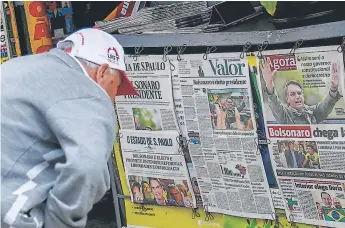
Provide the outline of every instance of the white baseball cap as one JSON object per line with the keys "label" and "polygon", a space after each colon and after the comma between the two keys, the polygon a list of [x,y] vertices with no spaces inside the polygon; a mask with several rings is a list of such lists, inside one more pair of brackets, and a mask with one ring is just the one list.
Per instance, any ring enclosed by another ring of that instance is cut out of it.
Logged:
{"label": "white baseball cap", "polygon": [[122,84],[121,82],[117,92],[117,96],[122,95],[139,95],[128,78],[125,72],[126,68],[124,60],[124,51],[122,47],[118,42],[115,37],[105,32],[95,28],[85,28],[87,29],[82,29],[70,35],[63,40],[57,43],[57,47],[59,47],[59,44],[65,41],[71,41],[75,44],[72,49],[68,50],[71,55],[77,57],[81,58],[100,65],[106,63],[108,64],[110,68],[120,70],[123,76]]}

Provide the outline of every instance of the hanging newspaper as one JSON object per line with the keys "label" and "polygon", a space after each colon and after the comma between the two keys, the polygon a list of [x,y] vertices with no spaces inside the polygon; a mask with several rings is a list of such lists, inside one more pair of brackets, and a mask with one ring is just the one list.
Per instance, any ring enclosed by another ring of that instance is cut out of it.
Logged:
{"label": "hanging newspaper", "polygon": [[179,146],[179,133],[176,131],[165,131],[159,132],[131,130],[120,130],[120,139],[124,165],[132,200],[134,203],[140,203],[158,205],[186,207],[190,208],[195,207],[195,199],[192,193],[192,186],[189,179],[187,167],[183,156]]}
{"label": "hanging newspaper", "polygon": [[336,51],[336,46],[298,49],[295,54],[290,54],[290,50],[267,51],[260,62],[261,96],[266,124],[266,134],[270,141],[270,153],[276,175],[283,195],[285,210],[290,221],[307,223],[316,225],[334,227],[345,227],[345,105],[342,96],[344,88],[343,82],[344,76],[343,55]]}
{"label": "hanging newspaper", "polygon": [[130,57],[126,56],[125,60],[126,66],[126,72],[128,77],[132,82],[137,91],[140,96],[131,95],[119,96],[116,101],[116,106],[121,130],[122,129],[159,131],[176,130],[178,129],[176,120],[174,115],[174,111],[172,89],[171,74],[169,62],[164,62],[161,55],[159,56],[149,55],[151,56]]}
{"label": "hanging newspaper", "polygon": [[253,124],[254,116],[248,69],[247,58],[240,59],[240,53],[224,53],[222,54],[209,54],[207,60],[203,60],[203,55],[184,55],[182,60],[177,62],[178,66],[184,113],[184,120],[189,144],[188,145],[191,158],[195,171],[205,210],[216,212],[238,216],[267,219],[272,219],[273,205],[260,153],[257,146],[256,126]]}
{"label": "hanging newspaper", "polygon": [[9,60],[10,56],[10,46],[8,38],[8,33],[5,18],[5,13],[3,9],[3,5],[1,1],[0,6],[0,38],[1,60],[1,64],[6,61]]}
{"label": "hanging newspaper", "polygon": [[[178,74],[179,72],[179,68],[177,62],[174,62],[173,58],[177,61],[175,56],[170,56],[169,60],[172,65],[171,69],[172,71],[172,81],[173,95],[175,111],[179,129],[182,136],[183,145],[186,145],[187,141],[187,130],[185,124],[184,108],[182,100],[182,94],[181,89],[180,78]],[[202,208],[203,204],[202,200],[195,170],[193,166],[188,146],[183,146],[183,152],[189,173],[193,189],[194,194],[196,199],[196,205],[198,208]]]}

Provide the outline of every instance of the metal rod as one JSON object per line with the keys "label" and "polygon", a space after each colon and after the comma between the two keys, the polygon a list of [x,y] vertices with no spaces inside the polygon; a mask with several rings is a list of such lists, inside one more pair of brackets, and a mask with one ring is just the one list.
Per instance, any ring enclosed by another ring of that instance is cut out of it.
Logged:
{"label": "metal rod", "polygon": [[268,31],[235,32],[206,33],[198,34],[155,34],[133,35],[114,35],[119,42],[124,47],[134,47],[136,46],[151,47],[180,46],[184,44],[188,46],[243,46],[246,42],[250,42],[253,44],[260,44],[266,40],[271,44],[279,44],[293,42],[299,39],[310,40],[326,39],[345,36],[345,21],[335,22],[288,29]]}

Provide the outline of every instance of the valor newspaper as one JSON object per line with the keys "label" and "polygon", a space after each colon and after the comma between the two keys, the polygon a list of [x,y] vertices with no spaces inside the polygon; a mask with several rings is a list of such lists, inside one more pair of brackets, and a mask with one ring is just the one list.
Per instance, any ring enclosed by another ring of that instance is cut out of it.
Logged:
{"label": "valor newspaper", "polygon": [[192,193],[192,186],[190,181],[186,164],[182,153],[180,149],[179,140],[179,133],[176,131],[164,131],[160,132],[154,131],[130,130],[120,130],[120,138],[123,160],[128,183],[131,194],[131,198],[133,202],[155,205],[174,206],[191,208],[195,208],[195,199]]}
{"label": "valor newspaper", "polygon": [[266,124],[266,135],[270,142],[269,146],[271,159],[283,196],[285,209],[289,220],[295,222],[302,222],[316,225],[332,227],[345,227],[345,121],[344,84],[344,67],[342,54],[337,52],[337,46],[329,46],[298,49],[292,54],[287,50],[265,51],[263,59],[258,60],[259,70],[259,76],[261,96]]}
{"label": "valor newspaper", "polygon": [[137,91],[140,96],[131,95],[119,96],[116,100],[116,107],[121,130],[122,129],[159,131],[176,130],[178,129],[174,111],[171,76],[169,62],[164,62],[161,55],[159,56],[151,55],[149,56],[139,56],[134,58],[127,56],[125,57],[126,71],[128,77],[132,82]]}
{"label": "valor newspaper", "polygon": [[261,156],[258,150],[258,141],[256,130],[248,69],[247,58],[240,59],[240,53],[225,53],[221,54],[209,54],[207,60],[203,59],[203,54],[183,55],[182,60],[173,62],[177,67],[180,80],[180,96],[175,95],[179,92],[174,90],[174,97],[182,100],[183,111],[178,116],[179,121],[183,120],[188,141],[189,154],[195,171],[204,207],[207,211],[254,218],[271,219],[274,211],[270,192],[265,173]]}

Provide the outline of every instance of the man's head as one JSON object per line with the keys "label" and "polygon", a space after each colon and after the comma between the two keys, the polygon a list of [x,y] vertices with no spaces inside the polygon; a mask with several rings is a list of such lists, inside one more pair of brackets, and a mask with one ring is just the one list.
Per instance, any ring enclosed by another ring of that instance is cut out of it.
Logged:
{"label": "man's head", "polygon": [[342,208],[342,206],[339,200],[340,199],[334,198],[333,200],[333,204],[335,208]]}
{"label": "man's head", "polygon": [[230,97],[226,99],[226,106],[231,109],[233,108],[233,102],[231,98]]}
{"label": "man's head", "polygon": [[314,154],[314,148],[312,144],[308,144],[306,147],[307,153],[312,154],[310,155]]}
{"label": "man's head", "polygon": [[295,145],[294,142],[290,141],[292,142],[289,142],[289,148],[290,150],[294,150]]}
{"label": "man's head", "polygon": [[154,195],[155,199],[160,200],[164,199],[163,195],[164,191],[163,187],[159,180],[156,178],[151,178],[149,181],[149,183],[151,190]]}
{"label": "man's head", "polygon": [[168,194],[169,194],[171,199],[175,200],[178,204],[181,204],[183,202],[183,198],[182,194],[175,185],[171,184],[173,185],[168,185]]}
{"label": "man's head", "polygon": [[134,194],[138,192],[140,192],[140,188],[141,188],[140,184],[136,182],[135,181],[132,185],[132,189],[131,187],[132,191],[133,195]]}
{"label": "man's head", "polygon": [[125,71],[126,70],[124,60],[124,51],[122,47],[112,35],[97,29],[83,29],[72,34],[57,44],[57,48],[63,50],[76,58],[83,66],[89,77],[102,87],[114,102],[116,96],[121,95],[138,95],[132,84],[127,77]]}
{"label": "man's head", "polygon": [[295,109],[300,110],[304,108],[304,97],[302,87],[297,81],[291,80],[285,84],[285,92],[286,100],[289,106]]}
{"label": "man's head", "polygon": [[326,192],[322,192],[321,194],[321,198],[323,202],[325,205],[325,206],[330,207],[332,207],[332,199],[330,195]]}

